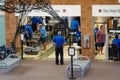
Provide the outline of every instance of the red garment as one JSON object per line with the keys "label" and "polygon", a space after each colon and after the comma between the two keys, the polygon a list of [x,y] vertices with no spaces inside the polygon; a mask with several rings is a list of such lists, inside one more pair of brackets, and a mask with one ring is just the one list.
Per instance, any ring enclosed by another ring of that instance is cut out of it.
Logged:
{"label": "red garment", "polygon": [[106,37],[106,35],[104,31],[100,30],[96,33],[96,38],[99,44],[100,43],[105,43]]}

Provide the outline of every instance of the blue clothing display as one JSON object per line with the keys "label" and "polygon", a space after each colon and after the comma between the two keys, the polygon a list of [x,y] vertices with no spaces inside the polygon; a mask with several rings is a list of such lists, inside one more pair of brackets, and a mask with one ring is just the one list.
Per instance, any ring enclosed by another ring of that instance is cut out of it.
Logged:
{"label": "blue clothing display", "polygon": [[59,35],[58,35],[54,37],[52,41],[53,42],[57,44],[55,46],[59,47],[57,46],[63,46],[66,41],[65,40],[63,36]]}
{"label": "blue clothing display", "polygon": [[32,26],[28,24],[26,24],[24,28],[24,30],[28,32],[28,34],[32,35],[31,34],[33,33],[32,28]]}
{"label": "blue clothing display", "polygon": [[79,23],[77,20],[73,20],[71,24],[71,27],[72,31],[78,31]]}
{"label": "blue clothing display", "polygon": [[113,45],[114,43],[120,50],[120,39],[116,38],[112,40]]}
{"label": "blue clothing display", "polygon": [[45,27],[43,27],[41,29],[40,28],[41,38],[46,38],[47,36],[47,35]]}

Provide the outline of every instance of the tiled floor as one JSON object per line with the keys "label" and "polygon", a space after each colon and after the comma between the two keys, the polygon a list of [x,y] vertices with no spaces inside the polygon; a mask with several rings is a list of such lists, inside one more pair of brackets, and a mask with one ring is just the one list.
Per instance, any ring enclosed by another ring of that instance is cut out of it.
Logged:
{"label": "tiled floor", "polygon": [[[26,55],[24,53],[24,57],[27,58],[34,59],[35,60],[40,59],[39,56],[41,53],[45,52],[46,51],[41,51],[37,54],[39,55]],[[64,48],[64,60],[70,60],[71,57],[68,55],[68,47],[70,46],[66,45]],[[96,55],[94,59],[97,60],[106,60],[107,55],[105,53],[100,55],[98,54]],[[55,52],[53,50],[53,53],[49,56],[46,58],[42,58],[45,59],[54,59],[55,57]],[[77,58],[75,57],[79,56],[78,52],[79,51],[75,50],[75,54],[74,58]],[[47,50],[48,49],[54,45],[50,44],[47,46]],[[104,50],[103,52],[105,52]]]}

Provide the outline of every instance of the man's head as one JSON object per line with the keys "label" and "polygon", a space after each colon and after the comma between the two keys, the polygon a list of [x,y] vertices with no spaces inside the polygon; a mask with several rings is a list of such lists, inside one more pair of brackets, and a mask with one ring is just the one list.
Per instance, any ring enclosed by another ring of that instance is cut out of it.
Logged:
{"label": "man's head", "polygon": [[42,24],[39,24],[38,27],[41,28],[42,28]]}
{"label": "man's head", "polygon": [[115,38],[118,38],[118,35],[116,33]]}
{"label": "man's head", "polygon": [[30,24],[31,26],[32,23],[31,19],[30,21],[29,19],[28,24]]}
{"label": "man's head", "polygon": [[102,25],[101,24],[100,29],[103,30],[104,26]]}
{"label": "man's head", "polygon": [[58,31],[58,35],[61,35],[61,31]]}

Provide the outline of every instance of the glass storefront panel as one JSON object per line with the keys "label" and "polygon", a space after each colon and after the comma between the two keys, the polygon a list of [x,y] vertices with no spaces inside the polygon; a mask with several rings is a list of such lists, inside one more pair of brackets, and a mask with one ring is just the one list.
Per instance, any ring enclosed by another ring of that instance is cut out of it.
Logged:
{"label": "glass storefront panel", "polygon": [[1,15],[0,16],[0,47],[2,45],[6,45],[6,39],[5,26],[5,17]]}

